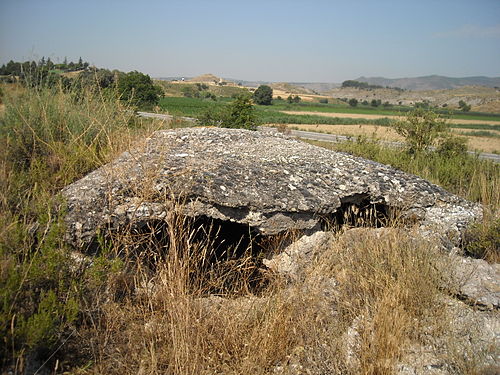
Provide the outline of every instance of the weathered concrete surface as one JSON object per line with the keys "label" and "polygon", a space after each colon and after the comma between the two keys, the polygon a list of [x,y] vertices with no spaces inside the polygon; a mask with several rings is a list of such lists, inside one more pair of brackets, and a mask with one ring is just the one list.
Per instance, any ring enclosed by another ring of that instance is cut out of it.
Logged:
{"label": "weathered concrete surface", "polygon": [[167,203],[171,197],[182,198],[188,215],[232,221],[250,226],[262,234],[275,234],[291,229],[307,230],[318,229],[321,218],[331,217],[350,204],[376,204],[400,211],[402,216],[417,222],[423,230],[434,231],[455,241],[470,221],[480,217],[482,212],[479,206],[453,195],[422,179],[375,162],[313,146],[278,134],[231,129],[203,128],[158,131],[148,140],[143,148],[122,154],[117,160],[95,171],[64,189],[62,193],[67,200],[67,240],[78,248],[87,245],[95,238],[97,231],[106,228],[113,229],[165,218],[169,208]]}
{"label": "weathered concrete surface", "polygon": [[467,301],[475,304],[483,308],[491,309],[493,308],[500,309],[500,263],[489,264],[484,260],[455,256],[457,266],[453,276],[458,285],[458,289],[457,293]]}

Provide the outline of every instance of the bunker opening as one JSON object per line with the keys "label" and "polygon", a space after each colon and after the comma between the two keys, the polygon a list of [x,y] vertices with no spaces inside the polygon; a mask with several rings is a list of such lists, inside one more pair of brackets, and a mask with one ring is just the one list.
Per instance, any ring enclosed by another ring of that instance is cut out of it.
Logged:
{"label": "bunker opening", "polygon": [[135,259],[153,275],[161,267],[170,266],[175,263],[175,267],[183,267],[189,274],[189,286],[208,295],[234,296],[251,293],[258,294],[269,284],[270,274],[263,264],[263,258],[276,251],[275,247],[282,243],[284,235],[263,235],[257,229],[245,224],[211,218],[206,216],[190,217],[180,215],[166,220],[158,220],[136,223],[126,231],[113,234],[113,241],[120,244],[122,255],[129,259]]}
{"label": "bunker opening", "polygon": [[322,230],[327,231],[337,231],[345,227],[351,228],[358,227],[367,227],[378,228],[396,224],[398,216],[398,210],[383,203],[376,203],[372,202],[368,194],[356,194],[342,199],[340,207],[332,214],[321,217],[320,222]]}

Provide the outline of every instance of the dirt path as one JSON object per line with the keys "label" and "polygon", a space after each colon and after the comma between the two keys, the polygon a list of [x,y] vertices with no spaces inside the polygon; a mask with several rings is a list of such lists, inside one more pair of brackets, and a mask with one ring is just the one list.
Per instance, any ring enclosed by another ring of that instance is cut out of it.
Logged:
{"label": "dirt path", "polygon": [[[281,111],[282,113],[294,115],[311,115],[327,117],[350,118],[368,119],[370,120],[374,119],[387,118],[396,119],[401,118],[401,116],[387,115],[375,115],[365,114],[343,113],[331,113],[323,112],[301,111]],[[448,121],[452,123],[467,124],[480,124],[499,125],[500,121],[482,120],[469,120],[455,119],[451,119]]]}

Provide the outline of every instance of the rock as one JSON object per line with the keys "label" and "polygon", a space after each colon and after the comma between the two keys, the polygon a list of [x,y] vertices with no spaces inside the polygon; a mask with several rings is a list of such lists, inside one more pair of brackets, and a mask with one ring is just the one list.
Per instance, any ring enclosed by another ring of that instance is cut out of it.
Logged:
{"label": "rock", "polygon": [[407,375],[475,373],[488,374],[498,374],[500,370],[500,322],[497,311],[483,311],[473,308],[455,299],[443,296],[443,307],[446,320],[441,334],[428,335],[421,339],[421,343],[414,343],[405,349],[400,362],[396,368],[396,374]]}
{"label": "rock", "polygon": [[376,208],[376,215],[386,217],[395,212],[402,218],[418,223],[423,230],[431,231],[454,242],[458,241],[467,223],[482,216],[481,207],[449,193],[441,188],[415,176],[375,162],[314,146],[292,139],[278,133],[253,132],[240,129],[190,128],[186,129],[158,131],[149,138],[143,148],[123,153],[117,160],[104,166],[65,188],[62,192],[67,201],[67,241],[77,247],[84,247],[95,241],[96,234],[102,230],[115,230],[132,225],[143,225],[149,221],[163,221],[169,211],[169,202],[174,198],[183,200],[185,213],[192,217],[203,217],[242,224],[265,236],[292,230],[318,230],[322,224],[332,220],[342,221],[349,208],[356,207],[355,213]]}
{"label": "rock", "polygon": [[457,266],[454,272],[454,276],[458,285],[458,295],[467,301],[484,308],[491,309],[493,308],[500,309],[500,264],[488,264],[485,260],[454,256],[456,259]]}
{"label": "rock", "polygon": [[290,245],[283,251],[269,259],[263,259],[264,265],[273,271],[287,277],[292,280],[296,280],[302,277],[303,272],[308,265],[310,265],[314,257],[324,252],[335,239],[335,233],[319,231],[309,235],[305,235]]}

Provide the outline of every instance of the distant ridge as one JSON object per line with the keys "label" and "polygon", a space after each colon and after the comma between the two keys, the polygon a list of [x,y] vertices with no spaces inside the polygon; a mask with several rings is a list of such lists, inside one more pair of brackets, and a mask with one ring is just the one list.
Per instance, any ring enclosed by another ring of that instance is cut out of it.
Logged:
{"label": "distant ridge", "polygon": [[217,83],[223,81],[222,78],[216,76],[210,73],[206,74],[205,74],[192,78],[189,79],[190,82],[210,83],[213,83],[211,82]]}
{"label": "distant ridge", "polygon": [[457,78],[437,75],[429,75],[431,76],[426,76],[410,78],[400,78],[392,79],[381,77],[360,77],[354,80],[375,85],[394,87],[398,87],[404,89],[419,91],[428,90],[452,89],[467,86],[477,86],[500,87],[500,77],[489,77],[481,76]]}
{"label": "distant ridge", "polygon": [[[383,77],[366,77],[362,76],[354,80],[364,82],[374,85],[379,85],[385,87],[396,87],[408,90],[418,91],[454,89],[466,86],[475,86],[500,87],[500,77],[487,77],[483,76],[463,77],[459,78],[436,75],[428,75],[430,76],[399,78],[392,79]],[[291,81],[285,83],[295,86],[301,87],[312,92],[328,92],[333,89],[340,87],[342,83],[316,82],[295,82]],[[169,80],[180,80],[183,78],[187,81],[192,82],[208,82],[219,81],[221,78],[211,74],[206,74],[194,78],[190,77],[160,77],[156,79]],[[230,82],[249,87],[257,87],[262,84],[272,85],[273,84],[284,84],[280,83],[267,81],[249,81],[231,78],[222,78],[223,81]]]}

